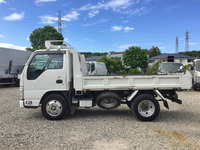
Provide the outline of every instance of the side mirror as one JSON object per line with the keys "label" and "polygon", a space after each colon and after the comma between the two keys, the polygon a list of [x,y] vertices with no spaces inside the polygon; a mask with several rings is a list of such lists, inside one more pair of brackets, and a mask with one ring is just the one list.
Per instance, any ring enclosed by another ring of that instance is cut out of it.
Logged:
{"label": "side mirror", "polygon": [[180,66],[180,71],[183,71],[183,66]]}
{"label": "side mirror", "polygon": [[12,68],[12,60],[10,60],[9,63],[8,73],[11,74]]}
{"label": "side mirror", "polygon": [[158,69],[158,72],[162,71],[161,70],[160,66]]}
{"label": "side mirror", "polygon": [[194,70],[194,66],[192,66],[188,69],[192,71]]}

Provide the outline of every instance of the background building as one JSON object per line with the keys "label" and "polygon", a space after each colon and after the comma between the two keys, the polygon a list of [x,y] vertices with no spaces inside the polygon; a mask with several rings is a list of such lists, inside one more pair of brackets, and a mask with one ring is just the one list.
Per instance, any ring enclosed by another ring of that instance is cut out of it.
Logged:
{"label": "background building", "polygon": [[185,67],[185,65],[192,64],[194,59],[196,59],[196,57],[194,57],[182,54],[176,53],[166,53],[168,54],[163,54],[149,58],[149,66],[151,66],[155,63],[159,61],[159,62],[163,61],[167,61],[169,60],[171,62],[177,62],[182,63]]}

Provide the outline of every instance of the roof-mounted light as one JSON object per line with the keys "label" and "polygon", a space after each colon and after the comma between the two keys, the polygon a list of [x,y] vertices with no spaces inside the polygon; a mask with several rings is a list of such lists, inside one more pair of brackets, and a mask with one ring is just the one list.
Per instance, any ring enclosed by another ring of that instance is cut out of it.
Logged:
{"label": "roof-mounted light", "polygon": [[[59,50],[66,49],[71,49],[71,45],[68,43],[62,40],[47,40],[49,41],[45,41],[45,46],[47,49],[48,50],[54,49],[55,51],[55,49]],[[55,44],[62,43],[61,45],[55,45],[51,43],[57,43]]]}

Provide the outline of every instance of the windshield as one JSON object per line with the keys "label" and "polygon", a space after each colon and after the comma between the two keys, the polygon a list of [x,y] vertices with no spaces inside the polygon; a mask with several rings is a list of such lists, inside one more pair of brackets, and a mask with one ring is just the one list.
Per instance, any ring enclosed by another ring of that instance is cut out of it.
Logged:
{"label": "windshield", "polygon": [[86,63],[88,73],[89,71],[90,73],[90,63]]}
{"label": "windshield", "polygon": [[175,73],[182,72],[184,71],[180,70],[180,67],[183,66],[181,63],[162,63],[160,66],[160,72],[164,73],[166,71],[170,73]]}
{"label": "windshield", "polygon": [[199,71],[200,71],[200,61],[197,61],[196,64],[196,70]]}

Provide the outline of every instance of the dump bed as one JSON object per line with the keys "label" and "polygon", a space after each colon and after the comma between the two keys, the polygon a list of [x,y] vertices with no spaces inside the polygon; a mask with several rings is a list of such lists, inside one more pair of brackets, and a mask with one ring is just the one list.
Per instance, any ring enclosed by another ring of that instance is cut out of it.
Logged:
{"label": "dump bed", "polygon": [[144,90],[161,89],[165,90],[178,89],[191,89],[192,85],[192,81],[191,83],[192,78],[191,74],[187,74],[183,75],[143,75],[123,76],[84,76],[83,79],[83,90],[93,91],[106,90]]}
{"label": "dump bed", "polygon": [[185,89],[191,89],[192,85],[192,75],[188,72],[185,73],[187,74],[164,75],[130,75],[108,76],[88,76],[84,74],[83,73],[83,66],[82,68],[80,64],[84,64],[84,62],[80,61],[83,59],[79,59],[79,55],[75,49],[71,50],[69,50],[73,57],[73,86],[76,91],[93,91],[114,90],[151,90],[155,89],[162,90]]}

